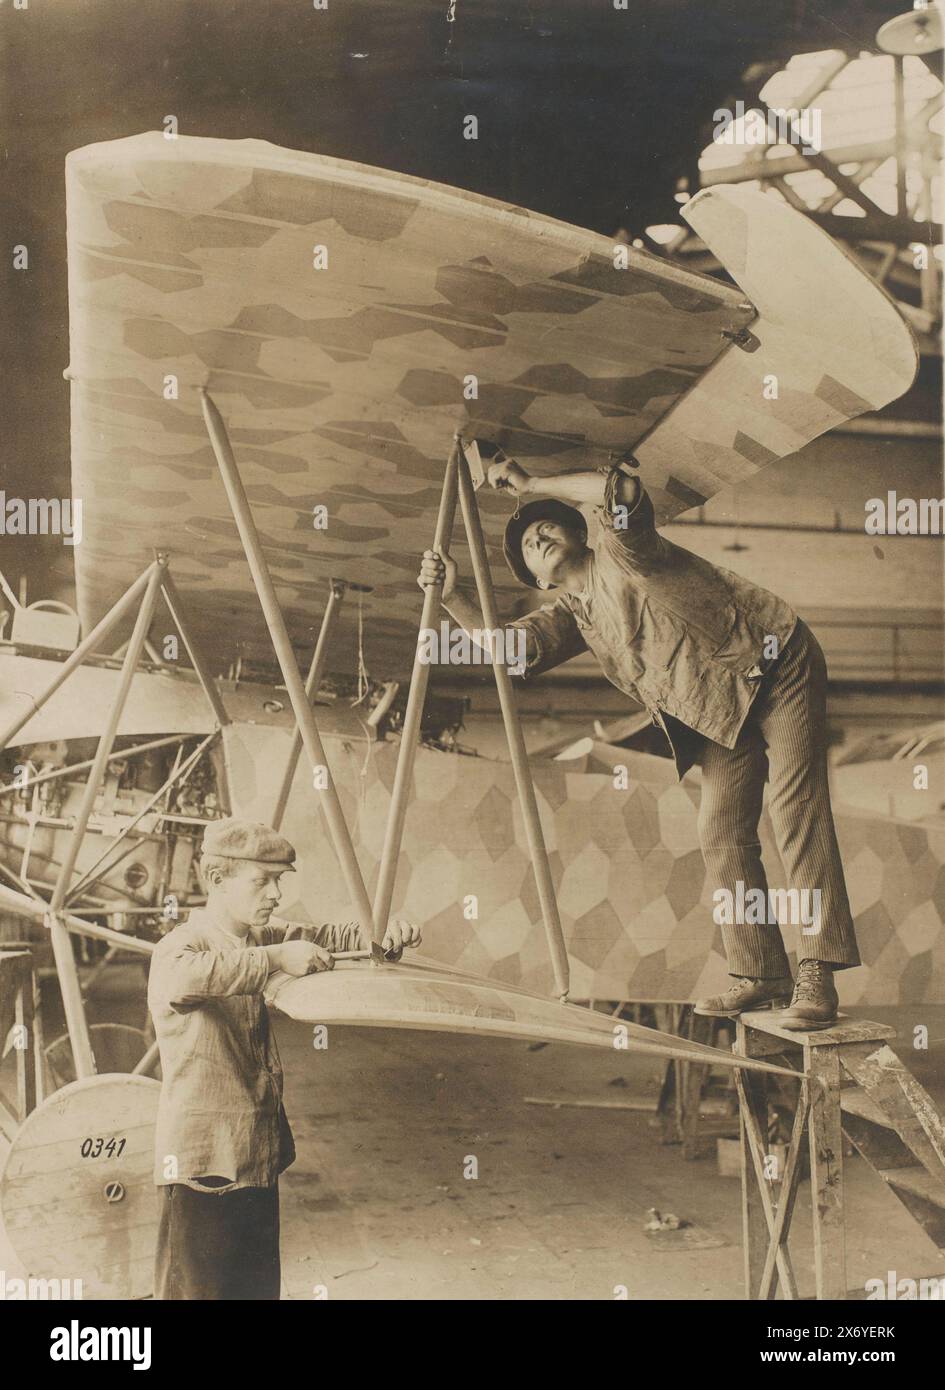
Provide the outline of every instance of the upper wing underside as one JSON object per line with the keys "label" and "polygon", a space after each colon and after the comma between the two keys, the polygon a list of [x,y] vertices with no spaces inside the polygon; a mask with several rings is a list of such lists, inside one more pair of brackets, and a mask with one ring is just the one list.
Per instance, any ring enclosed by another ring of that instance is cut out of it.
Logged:
{"label": "upper wing underside", "polygon": [[[76,150],[67,160],[73,491],[84,503],[84,540],[75,552],[80,610],[86,624],[98,617],[159,549],[167,549],[199,634],[218,659],[268,653],[263,625],[200,415],[197,387],[208,387],[224,415],[294,638],[305,644],[324,607],[329,576],[371,586],[369,660],[385,673],[409,664],[420,597],[415,585],[419,554],[431,543],[440,483],[454,430],[495,440],[537,474],[601,465],[635,445],[688,390],[753,314],[740,291],[629,248],[627,268],[615,272],[613,243],[605,237],[442,185],[257,142],[145,135]],[[480,499],[495,575],[505,583],[499,543],[509,503],[489,492]],[[356,626],[350,610],[341,630],[343,652]]]}

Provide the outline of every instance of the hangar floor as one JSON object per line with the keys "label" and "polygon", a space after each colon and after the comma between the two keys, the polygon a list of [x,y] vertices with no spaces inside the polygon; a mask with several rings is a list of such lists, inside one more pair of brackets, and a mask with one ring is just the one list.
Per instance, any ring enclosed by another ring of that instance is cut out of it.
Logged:
{"label": "hangar floor", "polygon": [[[526,1103],[524,1097],[615,1100],[657,1094],[660,1065],[652,1059],[619,1057],[552,1044],[533,1051],[519,1043],[394,1030],[333,1029],[325,1051],[313,1051],[309,1028],[275,1018],[286,1075],[286,1102],[299,1153],[282,1180],[283,1297],[308,1301],[322,1288],[332,1300],[499,1299],[612,1300],[616,1286],[625,1285],[629,1299],[737,1299],[743,1295],[739,1181],[719,1175],[713,1155],[687,1163],[678,1147],[664,1147],[647,1113],[608,1109],[553,1108]],[[860,1289],[868,1278],[941,1276],[945,1269],[935,1248],[861,1159],[847,1158],[848,1286]],[[909,1054],[910,1067],[942,1104],[941,1058],[945,1052],[945,1008],[871,1009],[870,1015],[909,1033],[919,1011],[930,1030],[931,1052]],[[97,989],[95,1015],[140,1024],[144,1005],[142,970],[115,967]],[[803,1182],[793,1227],[792,1250],[802,1296],[812,1296],[807,1182]],[[692,1223],[665,1244],[643,1231],[649,1207]],[[0,1263],[12,1278],[18,1265],[0,1230]],[[478,1177],[464,1177],[470,1155],[478,1161]]]}
{"label": "hangar floor", "polygon": [[[607,1083],[624,1076],[636,1095],[659,1084],[651,1059],[620,1059],[553,1044],[535,1053],[516,1043],[375,1030],[347,1030],[322,1053],[307,1056],[308,1036],[293,1025],[279,1030],[287,1076],[287,1102],[299,1143],[299,1159],[285,1176],[284,1280],[288,1297],[311,1297],[312,1284],[324,1283],[331,1298],[613,1299],[615,1286],[624,1284],[631,1299],[738,1298],[743,1294],[739,1180],[720,1176],[713,1156],[687,1163],[678,1147],[663,1147],[646,1114],[623,1111],[540,1107],[524,1103],[523,1096],[613,1099],[627,1093]],[[876,1176],[856,1157],[848,1160],[848,1281],[852,1290],[892,1269],[911,1277],[943,1273],[942,1258]],[[799,1239],[793,1256],[802,1295],[812,1294],[808,1184],[803,1183],[793,1228]],[[674,1247],[659,1249],[643,1228],[651,1206],[694,1223]],[[478,1179],[463,1178],[464,1158],[478,1157]]]}

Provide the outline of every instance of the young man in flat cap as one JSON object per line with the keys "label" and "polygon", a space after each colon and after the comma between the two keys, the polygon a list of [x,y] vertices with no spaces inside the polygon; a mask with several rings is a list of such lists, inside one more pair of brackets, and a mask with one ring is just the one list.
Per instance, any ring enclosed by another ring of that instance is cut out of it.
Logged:
{"label": "young man in flat cap", "polygon": [[[160,1049],[163,1079],[157,1122],[155,1180],[160,1192],[161,1207],[154,1297],[164,1300],[278,1300],[280,1292],[278,1175],[295,1160],[295,1148],[282,1103],[283,1075],[262,992],[273,970],[300,976],[333,968],[332,953],[362,948],[357,925],[312,927],[270,920],[281,896],[279,882],[283,873],[294,871],[295,849],[281,834],[264,825],[231,818],[210,824],[204,834],[201,863],[208,901],[159,941],[151,961],[148,998]],[[382,945],[389,959],[398,959],[404,947],[420,944],[418,928],[396,920],[389,927]]]}
{"label": "young man in flat cap", "polygon": [[[521,499],[505,533],[505,558],[521,584],[556,593],[553,600],[509,626],[526,629],[526,679],[591,649],[611,683],[644,705],[669,739],[680,778],[695,761],[701,760],[700,844],[713,890],[724,889],[735,901],[771,904],[757,835],[765,780],[770,782],[769,812],[790,886],[820,893],[817,930],[802,929],[797,980],[793,984],[777,921],[745,913],[745,922],[721,926],[732,984],[724,993],[696,1002],[696,1013],[731,1017],[747,1010],[789,1003],[778,1022],[795,1031],[826,1027],[835,1020],[838,1001],[832,972],[860,964],[829,799],[826,747],[826,668],[823,653],[813,634],[782,599],[664,539],[656,530],[653,506],[629,461],[611,468],[535,478],[500,452],[488,470],[489,483]],[[444,607],[470,635],[485,625],[475,605],[456,589],[456,565],[448,556],[426,551],[419,578],[421,587],[440,581]],[[577,508],[580,504],[594,510],[591,524]],[[520,503],[535,492],[546,500]]]}

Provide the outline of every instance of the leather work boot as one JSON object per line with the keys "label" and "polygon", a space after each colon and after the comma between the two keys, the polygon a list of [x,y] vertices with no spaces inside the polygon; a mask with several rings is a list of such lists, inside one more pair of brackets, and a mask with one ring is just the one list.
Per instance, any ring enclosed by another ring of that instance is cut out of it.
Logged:
{"label": "leather work boot", "polygon": [[815,959],[805,959],[800,962],[792,999],[789,1007],[777,1019],[778,1025],[790,1031],[806,1031],[827,1028],[837,1022],[838,996],[833,979],[833,971],[830,965]]}
{"label": "leather work boot", "polygon": [[758,979],[743,977],[734,977],[731,986],[722,994],[701,999],[694,1004],[694,1012],[699,1015],[713,1017],[734,1017],[745,1011],[765,1008],[770,1006],[781,1008],[786,1004],[789,998],[792,982],[788,976],[771,979]]}

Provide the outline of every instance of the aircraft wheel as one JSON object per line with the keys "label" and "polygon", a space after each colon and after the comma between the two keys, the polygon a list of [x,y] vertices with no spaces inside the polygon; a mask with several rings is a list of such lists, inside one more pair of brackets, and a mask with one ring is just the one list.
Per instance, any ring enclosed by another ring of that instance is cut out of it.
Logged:
{"label": "aircraft wheel", "polygon": [[147,1077],[106,1073],[74,1082],[49,1097],[28,1116],[15,1135],[0,1180],[0,1211],[10,1243],[31,1278],[81,1281],[83,1299],[135,1299],[151,1295],[158,1220],[157,1192],[153,1182],[154,1138],[160,1083]]}

